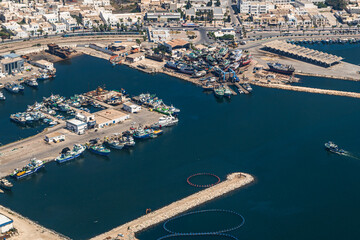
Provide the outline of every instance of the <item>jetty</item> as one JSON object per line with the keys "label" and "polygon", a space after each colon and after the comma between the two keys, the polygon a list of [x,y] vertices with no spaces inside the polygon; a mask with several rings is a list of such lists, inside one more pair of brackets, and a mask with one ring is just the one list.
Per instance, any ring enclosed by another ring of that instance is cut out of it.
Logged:
{"label": "jetty", "polygon": [[200,205],[222,196],[240,188],[254,181],[254,177],[249,174],[237,172],[228,175],[226,180],[209,188],[203,190],[168,205],[162,208],[131,221],[93,238],[90,240],[97,240],[112,239],[117,237],[123,235],[125,239],[136,239],[135,234],[158,224],[164,221],[182,213]]}
{"label": "jetty", "polygon": [[242,86],[238,83],[234,83],[234,84],[237,88],[239,91],[243,91],[245,94],[249,94],[249,91],[247,90]]}
{"label": "jetty", "polygon": [[289,90],[303,92],[316,93],[321,94],[332,95],[348,97],[356,98],[360,98],[360,93],[334,90],[322,89],[306,87],[295,86],[280,84],[267,84],[256,82],[254,82],[251,84],[263,87],[274,88],[286,90]]}

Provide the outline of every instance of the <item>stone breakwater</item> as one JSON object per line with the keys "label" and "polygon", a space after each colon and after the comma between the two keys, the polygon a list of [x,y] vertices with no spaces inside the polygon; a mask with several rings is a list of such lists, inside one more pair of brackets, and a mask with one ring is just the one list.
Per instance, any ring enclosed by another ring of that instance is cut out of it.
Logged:
{"label": "stone breakwater", "polygon": [[266,84],[253,82],[250,84],[252,84],[263,87],[274,88],[288,90],[303,92],[315,93],[322,94],[332,95],[348,97],[356,98],[360,98],[360,93],[343,91],[333,90],[324,89],[312,88],[306,87],[294,86],[279,84]]}
{"label": "stone breakwater", "polygon": [[233,173],[228,175],[226,180],[212,187],[203,190],[189,196],[185,198],[172,203],[162,208],[148,214],[140,217],[130,222],[126,223],[107,232],[92,238],[92,240],[99,240],[115,238],[119,234],[123,234],[125,237],[125,239],[129,238],[131,239],[137,233],[160,223],[175,216],[200,205],[219,197],[238,189],[254,181],[254,177],[249,174],[243,173]]}

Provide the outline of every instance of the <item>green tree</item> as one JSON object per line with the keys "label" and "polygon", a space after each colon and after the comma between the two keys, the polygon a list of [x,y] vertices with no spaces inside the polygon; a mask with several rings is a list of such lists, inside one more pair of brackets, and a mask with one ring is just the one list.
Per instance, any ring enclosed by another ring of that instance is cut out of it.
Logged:
{"label": "green tree", "polygon": [[185,7],[186,9],[190,9],[192,6],[191,2],[189,1],[191,0],[188,0],[186,6]]}
{"label": "green tree", "polygon": [[212,5],[212,0],[210,0],[206,5],[206,6],[211,7]]}
{"label": "green tree", "polygon": [[215,6],[219,7],[221,5],[220,0],[217,0],[215,4]]}
{"label": "green tree", "polygon": [[136,39],[136,42],[139,46],[141,44],[141,40],[140,39]]}

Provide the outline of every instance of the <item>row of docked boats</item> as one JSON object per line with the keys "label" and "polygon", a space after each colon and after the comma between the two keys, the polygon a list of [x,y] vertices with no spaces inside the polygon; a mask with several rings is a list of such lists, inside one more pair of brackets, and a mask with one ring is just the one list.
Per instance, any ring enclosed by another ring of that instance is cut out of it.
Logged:
{"label": "row of docked boats", "polygon": [[[161,128],[173,126],[178,123],[178,118],[171,115],[160,117],[158,122],[149,127],[140,126],[136,128],[132,128],[128,131],[122,134],[114,134],[113,136],[104,138],[104,142],[102,143],[97,139],[90,140],[86,145],[76,144],[75,143],[71,150],[69,147],[64,148],[54,160],[58,163],[64,163],[80,157],[86,150],[96,154],[106,156],[110,154],[111,152],[110,148],[118,150],[125,148],[130,148],[136,145],[135,139],[143,139],[154,138],[162,134],[163,132]],[[33,158],[26,166],[20,169],[15,169],[11,176],[16,179],[22,179],[35,173],[45,166],[45,162]],[[0,179],[0,187],[4,189],[11,189],[14,185],[6,179]]]}
{"label": "row of docked boats", "polygon": [[131,99],[138,104],[141,105],[145,105],[143,106],[149,107],[153,110],[166,115],[177,115],[180,113],[180,109],[177,108],[172,105],[169,106],[164,103],[162,99],[160,99],[154,94],[146,93],[145,95],[144,93],[134,97]]}

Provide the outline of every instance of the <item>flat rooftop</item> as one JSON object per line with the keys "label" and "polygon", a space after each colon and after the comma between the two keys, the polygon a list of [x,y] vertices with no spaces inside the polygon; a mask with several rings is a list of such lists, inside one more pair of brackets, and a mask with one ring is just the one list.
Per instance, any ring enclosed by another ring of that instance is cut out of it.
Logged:
{"label": "flat rooftop", "polygon": [[266,48],[276,52],[284,53],[291,56],[297,57],[297,58],[330,66],[340,62],[343,58],[338,56],[319,51],[304,47],[293,44],[288,43],[284,41],[283,41],[276,40],[271,42],[265,43],[262,45]]}

